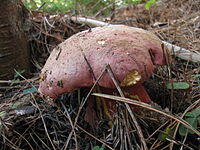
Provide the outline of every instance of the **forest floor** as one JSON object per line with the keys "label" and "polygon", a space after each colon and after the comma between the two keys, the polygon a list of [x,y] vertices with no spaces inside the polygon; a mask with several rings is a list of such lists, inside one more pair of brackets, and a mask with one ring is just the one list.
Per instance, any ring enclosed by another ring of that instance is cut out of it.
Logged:
{"label": "forest floor", "polygon": [[[55,46],[76,33],[91,28],[86,24],[80,24],[73,22],[70,18],[63,15],[52,16],[38,11],[33,11],[30,16],[30,22],[29,41],[31,52],[31,60],[32,70],[31,77],[26,78],[18,71],[12,81],[4,81],[4,86],[0,86],[0,146],[0,150],[15,149],[30,149],[34,150],[47,149],[75,149],[86,150],[92,149],[96,150],[111,149],[118,149],[122,150],[127,149],[141,149],[141,140],[129,116],[125,119],[120,117],[113,124],[112,129],[107,125],[104,120],[100,121],[96,130],[90,129],[89,125],[84,121],[85,107],[83,108],[76,124],[74,122],[82,100],[87,94],[84,88],[74,92],[62,95],[55,99],[48,98],[40,95],[37,91],[39,84],[39,74],[49,55]],[[200,52],[200,0],[161,0],[163,1],[153,6],[149,9],[145,9],[143,4],[120,7],[116,9],[110,17],[106,18],[97,18],[113,24],[124,24],[145,29],[155,33],[160,39],[189,50],[192,52]],[[144,85],[153,101],[152,106],[154,106],[163,112],[168,113],[175,117],[178,116],[184,120],[188,120],[184,115],[192,112],[193,119],[189,114],[189,120],[193,121],[193,126],[199,131],[200,123],[200,65],[189,60],[183,60],[173,55],[173,61],[169,68],[162,67],[155,71],[154,75]],[[200,149],[200,137],[196,134],[183,129],[179,132],[180,122],[157,112],[146,109],[142,109],[141,111],[134,113],[142,129],[148,149],[156,150],[157,149],[187,149],[196,150]],[[186,89],[172,89],[166,88],[166,84],[170,82],[182,82],[190,86]],[[171,73],[170,77],[167,73],[169,69]]]}

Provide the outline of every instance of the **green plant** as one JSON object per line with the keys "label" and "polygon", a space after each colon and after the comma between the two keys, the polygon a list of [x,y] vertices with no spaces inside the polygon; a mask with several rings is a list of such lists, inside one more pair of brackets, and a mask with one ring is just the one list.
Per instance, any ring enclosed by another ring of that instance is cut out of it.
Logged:
{"label": "green plant", "polygon": [[151,6],[152,5],[156,3],[156,0],[148,0],[150,1],[146,2],[145,7],[147,9],[149,9]]}
{"label": "green plant", "polygon": [[24,4],[28,9],[33,10],[40,10],[51,13],[65,12],[68,11],[73,4],[73,1],[71,0],[23,0]]}
{"label": "green plant", "polygon": [[[93,15],[101,11],[102,11],[100,15],[107,16],[111,14],[113,10],[112,11],[113,6],[117,7],[123,5],[131,5],[138,4],[144,2],[144,0],[100,0],[96,1],[92,0],[23,0],[24,5],[29,9],[32,10],[39,10],[50,13],[68,13],[66,12],[77,13],[87,15]],[[151,5],[155,4],[156,2],[156,0],[150,0],[145,4],[145,8],[149,9]]]}
{"label": "green plant", "polygon": [[[200,125],[200,108],[197,108],[192,111],[185,114],[184,120],[190,124],[193,128],[197,129],[198,125],[199,123]],[[194,132],[186,128],[184,127],[186,126],[180,125],[179,129],[179,133],[181,136],[185,136],[187,133],[192,134],[194,134]]]}
{"label": "green plant", "polygon": [[167,127],[168,128],[165,128],[163,132],[162,132],[158,135],[158,139],[161,141],[163,141],[167,139],[169,139],[173,136],[174,130],[171,129]]}
{"label": "green plant", "polygon": [[121,0],[122,5],[123,4],[128,4],[126,5],[133,4],[137,4],[142,2],[142,0]]}
{"label": "green plant", "polygon": [[105,149],[98,146],[96,146],[91,149],[93,150],[103,150]]}
{"label": "green plant", "polygon": [[168,89],[172,89],[181,90],[185,90],[190,88],[190,85],[186,82],[174,82],[170,83],[167,83],[166,86]]}
{"label": "green plant", "polygon": [[14,77],[11,84],[12,85],[16,82],[20,81],[20,77],[21,79],[20,75],[21,75],[26,72],[25,71],[24,69],[22,70],[17,70],[15,74],[14,73]]}
{"label": "green plant", "polygon": [[[67,12],[72,12],[72,13],[81,13],[85,15],[92,15],[92,14],[96,14],[98,11],[103,10],[103,15],[108,15],[111,12],[111,7],[108,7],[108,6],[112,6],[112,4],[114,4],[115,0],[103,0],[103,1],[94,1],[94,0],[23,0],[24,4],[28,9],[30,9],[30,10],[41,10],[41,11],[48,12],[48,13],[67,13]],[[107,9],[103,10],[105,7],[108,7]]]}
{"label": "green plant", "polygon": [[194,80],[194,84],[198,86],[199,88],[200,86],[200,74],[195,74],[197,75],[193,75],[192,78]]}
{"label": "green plant", "polygon": [[33,88],[30,88],[23,90],[23,94],[28,94],[37,92],[37,89],[35,87],[31,87]]}

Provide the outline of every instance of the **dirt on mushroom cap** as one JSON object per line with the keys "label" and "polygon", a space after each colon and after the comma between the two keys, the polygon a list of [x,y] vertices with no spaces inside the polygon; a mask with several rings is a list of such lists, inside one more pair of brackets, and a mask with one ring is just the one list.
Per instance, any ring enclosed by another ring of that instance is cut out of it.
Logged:
{"label": "dirt on mushroom cap", "polygon": [[[109,64],[118,80],[122,82],[129,72],[133,71],[137,71],[142,78],[136,82],[142,82],[150,77],[156,65],[163,65],[166,61],[163,53],[162,42],[153,34],[151,32],[136,28],[122,25],[113,25],[111,26],[92,28],[91,30],[87,30],[74,35],[59,45],[53,50],[44,67],[42,70],[42,73],[44,77],[40,84],[39,90],[42,94],[54,97],[61,93],[70,92],[78,88],[86,86],[91,86],[95,81],[88,65],[84,57],[85,56],[93,71],[97,78],[108,63]],[[108,88],[115,88],[114,84],[108,74],[105,74],[99,82],[100,86]]]}

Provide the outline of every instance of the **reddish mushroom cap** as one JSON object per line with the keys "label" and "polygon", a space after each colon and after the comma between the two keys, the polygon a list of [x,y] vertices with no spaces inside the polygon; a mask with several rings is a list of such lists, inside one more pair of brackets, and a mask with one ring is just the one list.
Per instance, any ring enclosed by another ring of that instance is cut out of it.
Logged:
{"label": "reddish mushroom cap", "polygon": [[[96,77],[98,77],[107,64],[110,65],[115,75],[120,82],[122,86],[131,86],[137,83],[140,83],[148,79],[151,75],[156,65],[162,65],[166,64],[162,42],[153,34],[151,32],[136,28],[122,25],[114,25],[110,26],[93,28],[91,31],[87,30],[74,35],[59,45],[53,50],[42,71],[43,80],[40,84],[39,90],[42,94],[54,97],[62,93],[70,92],[78,88],[86,86],[91,86],[95,81],[87,63],[83,56],[85,55]],[[99,82],[100,86],[108,88],[116,88],[107,72]]]}

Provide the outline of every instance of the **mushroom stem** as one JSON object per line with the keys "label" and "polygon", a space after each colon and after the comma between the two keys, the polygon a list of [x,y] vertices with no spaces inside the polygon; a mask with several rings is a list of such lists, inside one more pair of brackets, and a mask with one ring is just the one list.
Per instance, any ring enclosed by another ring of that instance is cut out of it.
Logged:
{"label": "mushroom stem", "polygon": [[144,87],[140,84],[136,84],[136,85],[128,87],[124,87],[123,89],[124,91],[126,96],[136,100],[141,101],[147,103],[151,101],[151,100],[149,96]]}
{"label": "mushroom stem", "polygon": [[97,116],[97,112],[95,110],[95,102],[94,98],[95,100],[94,96],[90,96],[87,101],[86,111],[85,113],[84,120],[93,128],[91,129],[95,129],[95,127],[97,123],[97,118],[98,120]]}
{"label": "mushroom stem", "polygon": [[[109,99],[96,99],[92,96],[91,95],[87,102],[86,112],[84,120],[89,123],[92,128],[95,128],[97,121],[97,116],[99,116],[102,120],[101,116],[102,117],[109,121],[109,124],[114,118],[114,116],[117,111],[117,102],[114,101]],[[135,84],[137,85],[122,88],[126,97],[143,102],[147,103],[151,102],[151,100],[149,96],[144,87],[140,84]],[[106,93],[104,94],[117,95],[117,93],[118,93],[116,89],[102,88],[101,87],[101,92]],[[139,111],[137,110],[140,109],[133,105],[131,105],[131,109],[134,111]],[[94,101],[96,100],[96,102]],[[95,109],[96,108],[98,109]]]}
{"label": "mushroom stem", "polygon": [[[151,100],[149,96],[144,87],[140,84],[135,84],[137,85],[122,88],[123,91],[126,97],[143,102],[147,103],[151,102]],[[118,112],[117,111],[116,102],[112,100],[106,99],[102,99],[103,102],[102,103],[104,116],[106,119],[111,120],[114,118],[114,113]],[[103,88],[102,92],[108,94],[116,95],[117,91],[116,89],[107,89]],[[131,105],[131,109],[134,111],[136,111],[139,109],[135,107],[137,106]]]}

